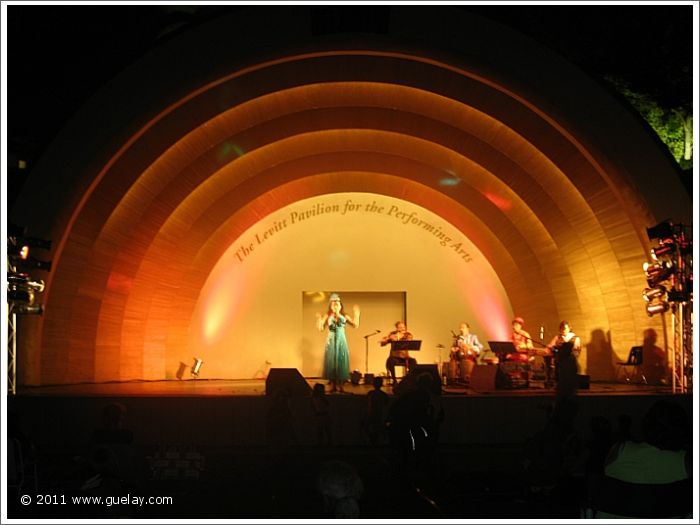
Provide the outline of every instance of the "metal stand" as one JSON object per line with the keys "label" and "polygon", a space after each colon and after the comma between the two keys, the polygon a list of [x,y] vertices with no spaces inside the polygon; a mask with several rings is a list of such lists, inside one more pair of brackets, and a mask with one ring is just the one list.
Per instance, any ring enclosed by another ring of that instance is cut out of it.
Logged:
{"label": "metal stand", "polygon": [[370,334],[363,336],[365,339],[366,350],[365,363],[365,374],[368,374],[368,359],[369,347],[368,342],[369,338],[381,332],[377,329],[376,331]]}
{"label": "metal stand", "polygon": [[12,305],[8,305],[8,393],[11,395],[16,395],[16,336],[17,316],[12,310]]}
{"label": "metal stand", "polygon": [[687,393],[692,391],[692,363],[693,359],[692,344],[692,313],[691,304],[679,303],[672,306],[672,332],[673,336],[672,351],[672,389],[673,393]]}
{"label": "metal stand", "polygon": [[[693,357],[693,305],[692,236],[689,228],[681,224],[674,225],[666,221],[646,230],[650,241],[658,238],[658,245],[650,249],[652,262],[647,262],[643,264],[649,288],[644,289],[643,296],[648,303],[646,309],[649,316],[664,313],[671,309],[671,323],[672,345],[671,351],[672,393],[686,393],[692,391]],[[664,319],[664,342],[667,349],[666,324]]]}

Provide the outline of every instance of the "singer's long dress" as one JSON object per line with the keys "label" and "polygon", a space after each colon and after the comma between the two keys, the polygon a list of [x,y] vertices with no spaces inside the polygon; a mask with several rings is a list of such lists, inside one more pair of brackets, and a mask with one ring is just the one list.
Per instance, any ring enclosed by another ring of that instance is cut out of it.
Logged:
{"label": "singer's long dress", "polygon": [[323,377],[335,383],[341,383],[350,378],[349,363],[349,350],[345,332],[346,319],[343,315],[339,315],[336,323],[335,317],[331,317],[328,322],[328,333],[325,348]]}

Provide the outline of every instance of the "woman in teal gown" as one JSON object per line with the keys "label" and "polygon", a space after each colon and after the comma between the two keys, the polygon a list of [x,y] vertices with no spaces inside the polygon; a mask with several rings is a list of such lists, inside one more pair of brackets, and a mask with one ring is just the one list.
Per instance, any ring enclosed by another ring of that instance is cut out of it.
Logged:
{"label": "woman in teal gown", "polygon": [[346,314],[339,296],[333,293],[330,299],[328,311],[325,315],[317,314],[319,331],[329,328],[325,346],[323,377],[328,380],[332,392],[338,391],[343,392],[343,383],[350,378],[349,351],[345,330],[347,324],[354,327],[359,327],[360,310],[356,304],[353,308],[353,316]]}

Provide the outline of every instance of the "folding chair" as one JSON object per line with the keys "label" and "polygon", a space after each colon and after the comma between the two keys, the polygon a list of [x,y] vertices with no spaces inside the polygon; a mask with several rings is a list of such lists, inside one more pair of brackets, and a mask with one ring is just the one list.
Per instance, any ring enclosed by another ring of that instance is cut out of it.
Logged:
{"label": "folding chair", "polygon": [[[648,384],[647,380],[642,370],[643,358],[643,346],[635,346],[631,348],[626,362],[617,362],[618,368],[616,376],[619,380],[622,371],[624,375],[625,382],[630,383],[640,375],[644,384]],[[629,370],[630,366],[632,369],[632,375]]]}

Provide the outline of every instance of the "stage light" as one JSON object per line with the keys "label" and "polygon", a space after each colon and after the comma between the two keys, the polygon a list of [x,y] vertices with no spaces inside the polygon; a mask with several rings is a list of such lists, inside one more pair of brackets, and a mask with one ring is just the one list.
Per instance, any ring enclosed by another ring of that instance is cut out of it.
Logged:
{"label": "stage light", "polygon": [[647,305],[646,310],[649,317],[651,317],[656,314],[661,313],[668,311],[670,307],[669,303],[665,301],[663,301],[656,303],[651,303]]}
{"label": "stage light", "polygon": [[649,240],[668,238],[673,237],[673,229],[672,224],[667,221],[664,221],[650,228],[647,228],[647,233]]}
{"label": "stage light", "polygon": [[25,260],[17,260],[16,264],[25,268],[32,268],[49,272],[52,266],[52,261],[41,260],[33,257],[29,257]]}
{"label": "stage light", "polygon": [[51,261],[42,260],[34,257],[30,257],[30,248],[37,248],[45,250],[51,250],[52,241],[35,237],[28,237],[20,235],[8,236],[8,256],[11,264],[15,266],[21,266],[25,268],[34,268],[46,271],[50,271],[51,267]]}
{"label": "stage light", "polygon": [[644,290],[642,295],[645,301],[650,302],[657,298],[662,299],[666,295],[667,291],[665,287],[661,285],[653,288],[647,288]]}
{"label": "stage light", "polygon": [[33,305],[21,304],[13,307],[11,311],[14,313],[23,315],[30,314],[38,315],[42,315],[44,311],[44,305]]}
{"label": "stage light", "polygon": [[646,274],[648,286],[652,288],[656,287],[660,283],[670,278],[674,272],[671,262],[660,262],[652,263],[644,262],[643,267]]}
{"label": "stage light", "polygon": [[659,261],[665,258],[670,258],[675,255],[677,247],[676,243],[671,239],[664,239],[660,245],[651,249],[651,255],[654,260]]}
{"label": "stage light", "polygon": [[12,302],[28,304],[30,305],[33,304],[35,297],[33,290],[29,289],[22,290],[20,289],[16,289],[14,290],[9,290],[7,293],[7,299]]}
{"label": "stage light", "polygon": [[17,243],[29,246],[46,250],[51,250],[52,242],[53,241],[36,237],[19,237],[16,239],[20,242]]}
{"label": "stage light", "polygon": [[192,359],[194,359],[194,363],[191,370],[191,374],[194,379],[198,378],[203,362],[204,361],[196,357]]}
{"label": "stage light", "polygon": [[25,273],[8,272],[7,276],[8,284],[11,286],[15,286],[21,284],[25,284],[29,282],[29,274]]}

